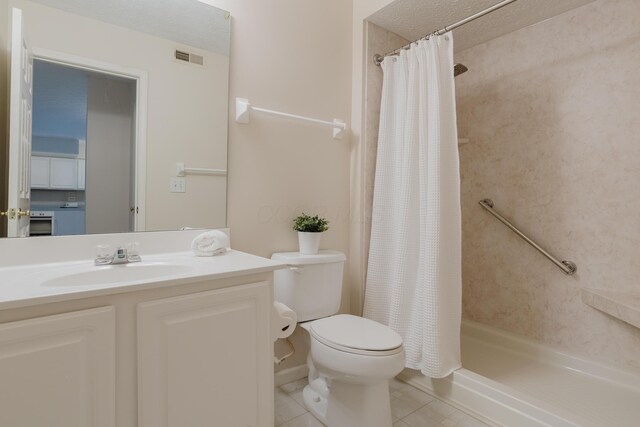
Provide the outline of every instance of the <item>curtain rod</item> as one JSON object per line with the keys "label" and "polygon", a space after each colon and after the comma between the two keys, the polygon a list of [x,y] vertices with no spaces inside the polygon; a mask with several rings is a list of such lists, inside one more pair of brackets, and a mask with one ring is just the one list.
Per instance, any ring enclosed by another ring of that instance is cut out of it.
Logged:
{"label": "curtain rod", "polygon": [[392,56],[397,54],[403,50],[407,49],[414,43],[419,41],[428,39],[434,35],[441,35],[464,25],[470,22],[493,12],[518,0],[505,0],[497,4],[452,24],[448,25],[441,29],[428,34],[400,48],[394,50],[383,55],[377,54],[374,55],[374,63],[379,66],[384,58],[388,56]]}

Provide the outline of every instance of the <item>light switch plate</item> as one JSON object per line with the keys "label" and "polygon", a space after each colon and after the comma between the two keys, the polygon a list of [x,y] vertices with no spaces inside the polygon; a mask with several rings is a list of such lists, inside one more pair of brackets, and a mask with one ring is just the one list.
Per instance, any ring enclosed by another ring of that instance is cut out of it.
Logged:
{"label": "light switch plate", "polygon": [[170,180],[170,192],[175,193],[185,193],[186,191],[186,178],[182,177],[172,177]]}

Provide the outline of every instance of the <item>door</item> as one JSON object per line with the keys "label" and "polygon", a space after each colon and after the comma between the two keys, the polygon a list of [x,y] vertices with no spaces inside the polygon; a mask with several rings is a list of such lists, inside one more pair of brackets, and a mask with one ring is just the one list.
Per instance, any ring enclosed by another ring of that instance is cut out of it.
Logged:
{"label": "door", "polygon": [[23,427],[45,426],[50,427],[115,427],[115,307],[105,307],[0,324],[0,426]]}
{"label": "door", "polygon": [[29,215],[31,191],[30,181],[32,128],[33,56],[24,38],[24,31],[22,19],[22,11],[14,8],[12,12],[10,98],[8,189],[7,233],[8,237],[25,237],[29,235]]}
{"label": "door", "polygon": [[179,427],[240,426],[265,427],[273,425],[273,357],[270,326],[272,299],[271,287],[267,281],[148,302],[138,305],[138,359],[139,427]]}

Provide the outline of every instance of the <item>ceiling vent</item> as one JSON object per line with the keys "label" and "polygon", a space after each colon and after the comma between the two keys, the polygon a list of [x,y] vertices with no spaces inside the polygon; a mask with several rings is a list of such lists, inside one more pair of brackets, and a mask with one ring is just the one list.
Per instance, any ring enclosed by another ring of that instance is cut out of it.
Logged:
{"label": "ceiling vent", "polygon": [[176,60],[190,63],[201,66],[204,66],[204,58],[203,56],[181,50],[175,49],[175,58]]}

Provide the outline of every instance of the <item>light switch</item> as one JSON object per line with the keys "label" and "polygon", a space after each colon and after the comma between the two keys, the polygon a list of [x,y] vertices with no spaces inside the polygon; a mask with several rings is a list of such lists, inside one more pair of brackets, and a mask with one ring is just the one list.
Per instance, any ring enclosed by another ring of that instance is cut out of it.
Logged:
{"label": "light switch", "polygon": [[186,191],[186,178],[182,177],[172,177],[170,180],[170,192],[175,193],[185,193]]}

